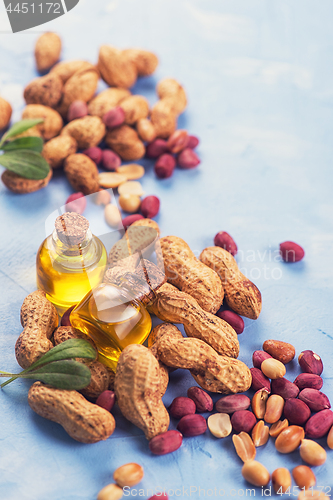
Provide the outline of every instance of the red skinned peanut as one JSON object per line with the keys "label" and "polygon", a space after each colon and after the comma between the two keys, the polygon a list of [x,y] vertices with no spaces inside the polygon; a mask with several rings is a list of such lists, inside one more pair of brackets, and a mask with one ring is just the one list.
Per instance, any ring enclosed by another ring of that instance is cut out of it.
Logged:
{"label": "red skinned peanut", "polygon": [[175,430],[170,430],[158,435],[154,437],[150,440],[149,445],[150,450],[153,454],[160,455],[164,455],[172,452],[177,450],[181,446],[183,437],[179,431]]}
{"label": "red skinned peanut", "polygon": [[76,305],[73,305],[73,306],[66,310],[61,319],[61,326],[71,326],[70,318],[70,314]]}
{"label": "red skinned peanut", "polygon": [[310,388],[319,390],[322,388],[323,384],[323,379],[318,375],[310,373],[302,373],[295,378],[294,384],[297,385],[300,390],[302,390],[306,388]]}
{"label": "red skinned peanut", "polygon": [[90,158],[92,160],[98,165],[101,162],[102,158],[102,150],[98,147],[91,147],[81,152]]}
{"label": "red skinned peanut", "polygon": [[323,364],[321,359],[319,355],[314,352],[310,350],[304,350],[306,351],[302,351],[298,358],[298,361],[301,368],[303,372],[319,375],[321,375],[321,374],[323,370]]}
{"label": "red skinned peanut", "polygon": [[122,218],[122,223],[125,229],[126,229],[132,224],[136,221],[139,220],[144,219],[144,217],[140,214],[135,214],[127,216],[123,220]]}
{"label": "red skinned peanut", "polygon": [[109,171],[115,171],[121,164],[121,159],[116,153],[111,150],[106,149],[102,151],[102,167]]}
{"label": "red skinned peanut", "polygon": [[158,197],[151,195],[143,199],[140,206],[140,210],[142,214],[145,218],[150,218],[150,219],[154,217],[158,214],[160,207],[160,201]]}
{"label": "red skinned peanut", "polygon": [[234,432],[238,434],[243,431],[250,434],[253,428],[257,421],[255,415],[251,412],[247,410],[241,410],[237,411],[232,415],[231,420],[232,427]]}
{"label": "red skinned peanut", "polygon": [[242,318],[238,315],[232,311],[226,310],[223,311],[219,312],[218,311],[217,316],[218,316],[232,326],[232,327],[236,332],[237,334],[241,334],[244,330],[244,322]]}
{"label": "red skinned peanut", "polygon": [[115,402],[115,395],[114,391],[108,390],[101,392],[96,401],[96,404],[110,412],[111,412]]}
{"label": "red skinned peanut", "polygon": [[148,500],[168,500],[169,498],[167,494],[165,493],[160,493],[162,494],[157,494],[149,498]]}
{"label": "red skinned peanut", "polygon": [[193,400],[187,397],[181,397],[181,396],[175,398],[168,409],[171,416],[180,420],[183,416],[191,414],[195,414],[196,410],[196,406]]}
{"label": "red skinned peanut", "polygon": [[155,164],[154,170],[157,177],[162,179],[171,177],[175,168],[176,164],[176,162],[173,156],[169,154],[162,154],[157,160]]}
{"label": "red skinned peanut", "polygon": [[204,433],[207,429],[207,425],[206,420],[202,415],[194,414],[183,416],[177,425],[177,429],[186,437],[191,437],[200,435]]}
{"label": "red skinned peanut", "polygon": [[252,356],[253,366],[256,368],[260,369],[261,367],[262,362],[266,359],[273,357],[264,351],[259,350],[255,350]]}
{"label": "red skinned peanut", "polygon": [[187,396],[195,402],[197,412],[202,413],[207,412],[211,412],[213,409],[213,401],[209,394],[205,391],[199,387],[196,386],[190,387],[187,392]]}
{"label": "red skinned peanut", "polygon": [[261,389],[266,389],[270,394],[271,390],[271,385],[269,380],[263,373],[260,369],[256,368],[250,368],[250,369],[252,376],[252,383],[251,388],[256,392]]}
{"label": "red skinned peanut", "polygon": [[119,106],[118,106],[111,109],[106,113],[103,116],[103,121],[107,128],[114,128],[119,126],[123,124],[125,120],[125,113],[123,109]]}
{"label": "red skinned peanut", "polygon": [[286,262],[297,262],[303,259],[305,254],[304,249],[299,245],[298,244],[291,241],[286,241],[280,244],[280,253],[282,257],[282,259]]}
{"label": "red skinned peanut", "polygon": [[67,117],[68,121],[71,121],[75,119],[81,118],[87,115],[88,113],[88,108],[87,104],[83,101],[79,100],[76,100],[71,103],[69,107]]}
{"label": "red skinned peanut", "polygon": [[223,248],[233,255],[234,257],[237,253],[237,246],[235,242],[231,236],[226,232],[224,231],[220,231],[215,235],[214,240],[214,245]]}
{"label": "red skinned peanut", "polygon": [[79,214],[83,213],[85,209],[87,204],[86,199],[83,193],[81,192],[77,192],[79,193],[74,193],[68,197],[65,204],[65,208],[67,212],[75,212]]}
{"label": "red skinned peanut", "polygon": [[187,147],[191,149],[195,149],[199,144],[199,140],[196,136],[192,135],[189,135],[189,139],[188,142]]}
{"label": "red skinned peanut", "polygon": [[190,169],[194,168],[198,165],[200,164],[200,160],[196,153],[191,149],[190,148],[186,148],[178,154],[177,162],[178,166],[183,169]]}
{"label": "red skinned peanut", "polygon": [[157,158],[164,154],[169,152],[169,149],[166,141],[162,139],[156,139],[147,145],[146,152],[147,157],[152,158]]}
{"label": "red skinned peanut", "polygon": [[175,154],[180,152],[186,148],[188,144],[189,138],[187,131],[179,129],[174,132],[169,138],[167,142],[167,145],[170,152]]}

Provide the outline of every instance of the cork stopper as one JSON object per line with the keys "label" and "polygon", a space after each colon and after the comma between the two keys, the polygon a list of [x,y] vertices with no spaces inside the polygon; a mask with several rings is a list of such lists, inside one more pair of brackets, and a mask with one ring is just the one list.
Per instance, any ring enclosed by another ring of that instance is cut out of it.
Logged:
{"label": "cork stopper", "polygon": [[87,232],[89,228],[89,223],[87,219],[79,214],[72,212],[67,212],[62,215],[58,217],[55,222],[55,227],[57,235],[61,242],[69,246],[73,246],[81,244],[85,240]]}

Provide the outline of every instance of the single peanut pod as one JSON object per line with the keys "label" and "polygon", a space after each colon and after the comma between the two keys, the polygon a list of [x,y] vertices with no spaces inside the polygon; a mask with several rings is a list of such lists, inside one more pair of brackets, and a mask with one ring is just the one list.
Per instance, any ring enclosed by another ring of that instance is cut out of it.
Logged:
{"label": "single peanut pod", "polygon": [[269,427],[264,425],[264,421],[260,420],[254,427],[252,430],[252,439],[255,446],[255,447],[259,447],[265,445],[267,442],[269,438]]}
{"label": "single peanut pod", "polygon": [[259,389],[254,395],[251,402],[251,407],[253,412],[257,418],[258,419],[263,419],[266,412],[266,404],[269,396],[269,392],[265,389]]}
{"label": "single peanut pod", "polygon": [[295,482],[300,489],[305,488],[305,490],[309,489],[311,487],[315,486],[316,482],[316,478],[311,468],[307,466],[303,465],[302,465],[295,467],[292,472],[292,475]]}
{"label": "single peanut pod", "polygon": [[281,494],[281,493],[285,493],[291,486],[292,485],[292,481],[290,473],[288,469],[284,468],[277,468],[272,474],[272,481],[273,487],[275,492]]}
{"label": "single peanut pod", "polygon": [[166,365],[173,368],[178,368],[189,369],[196,382],[205,390],[227,394],[247,391],[251,384],[251,376],[250,371],[247,366],[243,363],[230,357],[218,355],[216,351],[202,340],[191,338],[179,338],[171,329],[170,333],[165,333],[157,342],[158,358]]}
{"label": "single peanut pod", "polygon": [[226,437],[232,433],[232,427],[229,414],[223,413],[218,413],[209,416],[207,422],[208,427],[210,431],[214,436],[218,438],[222,438]]}
{"label": "single peanut pod", "polygon": [[304,438],[304,429],[298,426],[292,425],[287,428],[280,433],[276,439],[275,444],[276,449],[281,453],[290,453],[298,448]]}
{"label": "single peanut pod", "polygon": [[326,451],[316,442],[312,440],[307,439],[303,439],[301,443],[300,449],[300,453],[302,460],[313,466],[318,466],[323,464],[326,460]]}
{"label": "single peanut pod", "polygon": [[277,360],[273,358],[269,358],[265,360],[264,360],[261,365],[261,369],[265,376],[271,379],[276,379],[284,377],[286,373],[286,368],[284,364]]}
{"label": "single peanut pod", "polygon": [[[155,300],[149,307],[149,312],[155,315],[164,321],[179,324],[183,324],[186,334],[190,337],[194,337],[204,341],[211,346],[219,354],[235,358],[239,355],[239,342],[236,333],[230,325],[217,316],[203,310],[195,299],[191,295],[180,291],[168,283],[166,283],[155,292]],[[247,377],[246,386],[248,381]]]}
{"label": "single peanut pod", "polygon": [[242,468],[242,476],[251,484],[255,486],[265,486],[269,483],[270,475],[267,469],[260,463],[254,460],[249,461],[245,462]]}
{"label": "single peanut pod", "polygon": [[47,299],[44,291],[39,290],[30,294],[25,298],[21,308],[21,323],[24,329],[18,338],[15,345],[15,353],[18,364],[25,369],[26,369],[54,346],[50,339],[54,331],[58,325],[58,314],[53,304]]}
{"label": "single peanut pod", "polygon": [[249,460],[254,460],[256,453],[256,449],[254,444],[250,436],[245,432],[241,432],[240,434],[236,434],[232,436],[232,440],[237,454],[241,460],[245,463]]}
{"label": "single peanut pod", "polygon": [[142,345],[137,344],[133,344],[128,346],[124,349],[119,357],[114,384],[118,405],[123,415],[132,423],[144,431],[146,438],[150,439],[159,434],[167,431],[169,424],[169,415],[161,399],[160,378],[160,372],[159,363],[150,350]]}
{"label": "single peanut pod", "polygon": [[289,423],[287,419],[285,419],[282,421],[280,420],[275,423],[270,427],[269,431],[269,435],[274,438],[278,437],[279,434],[289,426]]}
{"label": "single peanut pod", "polygon": [[236,261],[232,255],[226,250],[220,247],[207,247],[200,255],[199,260],[218,273],[221,280],[224,292],[226,302],[231,309],[238,314],[253,319],[257,319],[261,311],[262,303],[261,294],[257,287],[240,272]]}
{"label": "single peanut pod", "polygon": [[179,289],[195,298],[201,307],[206,311],[212,313],[216,313],[222,304],[223,298],[223,291],[221,281],[216,273],[207,266],[199,261],[185,241],[178,237],[174,236],[168,236],[160,239],[160,241],[167,280]]}
{"label": "single peanut pod", "polygon": [[137,484],[143,479],[144,473],[143,467],[136,463],[128,463],[117,468],[114,473],[113,476],[114,481],[122,488],[135,486]]}
{"label": "single peanut pod", "polygon": [[265,422],[272,424],[278,421],[280,418],[282,414],[284,406],[284,400],[281,396],[277,395],[274,394],[269,397],[266,404],[266,411],[264,417]]}
{"label": "single peanut pod", "polygon": [[71,437],[76,440],[85,443],[94,443],[108,438],[115,431],[115,421],[111,413],[97,405],[90,403],[78,391],[57,389],[39,382],[35,382],[29,389],[28,398],[28,402],[32,410],[41,416],[56,423],[60,424]]}
{"label": "single peanut pod", "polygon": [[118,486],[115,484],[110,484],[106,486],[101,490],[100,490],[97,496],[97,500],[120,500],[123,496],[123,489]]}

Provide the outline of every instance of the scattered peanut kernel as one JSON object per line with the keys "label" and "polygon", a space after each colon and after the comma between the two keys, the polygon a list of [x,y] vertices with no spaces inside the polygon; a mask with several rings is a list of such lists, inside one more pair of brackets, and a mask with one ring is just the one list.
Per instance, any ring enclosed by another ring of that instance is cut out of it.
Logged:
{"label": "scattered peanut kernel", "polygon": [[246,480],[251,484],[255,486],[265,486],[269,483],[270,475],[267,469],[260,463],[254,460],[250,460],[245,463],[242,468],[242,474],[245,480]]}
{"label": "scattered peanut kernel", "polygon": [[119,196],[118,201],[120,206],[125,212],[132,213],[136,213],[139,209],[141,204],[141,200],[139,196],[130,194],[127,194]]}
{"label": "scattered peanut kernel", "polygon": [[210,416],[207,421],[208,427],[210,431],[215,437],[219,438],[223,438],[231,434],[232,430],[232,427],[229,414],[223,413],[217,413]]}
{"label": "scattered peanut kernel", "polygon": [[266,411],[266,404],[269,396],[269,392],[265,389],[259,389],[254,395],[251,402],[251,407],[253,412],[258,419],[263,419]]}
{"label": "scattered peanut kernel", "polygon": [[123,491],[120,487],[115,484],[110,484],[106,486],[101,490],[100,491],[97,496],[97,500],[119,500],[121,499],[123,495]]}
{"label": "scattered peanut kernel", "polygon": [[106,190],[101,189],[101,190],[97,192],[94,198],[95,204],[98,205],[107,205],[109,204],[111,200],[111,196],[109,192]]}
{"label": "scattered peanut kernel", "polygon": [[266,405],[266,409],[264,417],[265,422],[272,424],[278,421],[280,418],[282,414],[284,406],[284,400],[281,396],[274,394],[268,398]]}
{"label": "scattered peanut kernel", "polygon": [[256,453],[256,449],[254,444],[250,436],[245,432],[240,432],[242,433],[232,435],[232,439],[236,452],[239,457],[244,463],[250,460],[254,460]]}
{"label": "scattered peanut kernel", "polygon": [[288,469],[284,468],[277,468],[272,474],[272,481],[273,487],[275,492],[281,494],[281,493],[285,493],[291,486],[292,485],[292,481],[290,473]]}
{"label": "scattered peanut kernel", "polygon": [[113,478],[118,485],[123,488],[127,486],[127,487],[131,487],[137,484],[143,479],[144,473],[142,466],[136,463],[129,463],[123,465],[116,469],[113,475]]}
{"label": "scattered peanut kernel", "polygon": [[254,427],[252,431],[252,439],[255,446],[255,447],[259,447],[267,443],[269,436],[269,427],[264,425],[264,421],[260,420]]}
{"label": "scattered peanut kernel", "polygon": [[104,213],[105,219],[108,225],[109,225],[113,228],[116,228],[121,227],[122,222],[121,217],[119,210],[116,205],[109,204],[105,206]]}
{"label": "scattered peanut kernel", "polygon": [[136,164],[132,163],[132,164],[123,165],[116,168],[116,172],[121,174],[125,176],[129,182],[131,180],[136,180],[141,178],[145,175],[145,170],[143,166]]}
{"label": "scattered peanut kernel", "polygon": [[302,459],[310,465],[314,466],[318,466],[323,464],[326,460],[326,451],[316,442],[312,440],[307,439],[303,439],[301,443],[300,450],[300,454]]}
{"label": "scattered peanut kernel", "polygon": [[292,472],[293,477],[295,482],[299,488],[303,488],[308,489],[311,487],[315,486],[316,482],[316,478],[311,468],[307,466],[301,465],[296,467],[295,467]]}
{"label": "scattered peanut kernel", "polygon": [[283,378],[286,373],[286,368],[284,364],[277,360],[273,358],[268,358],[263,361],[261,365],[261,370],[264,374],[267,377],[271,379]]}
{"label": "scattered peanut kernel", "polygon": [[98,181],[100,186],[106,188],[116,188],[120,186],[121,184],[126,183],[127,179],[126,176],[123,175],[116,172],[103,172],[98,175]]}
{"label": "scattered peanut kernel", "polygon": [[314,490],[310,489],[312,490],[307,490],[303,491],[298,495],[298,499],[296,500],[327,500],[331,499],[322,491]]}
{"label": "scattered peanut kernel", "polygon": [[[132,195],[143,196],[144,192],[141,183],[137,181],[128,181],[119,185],[118,191],[119,195],[132,194]],[[117,174],[120,175],[122,174]]]}
{"label": "scattered peanut kernel", "polygon": [[280,433],[276,439],[275,444],[276,449],[281,453],[290,453],[298,448],[304,438],[305,433],[303,428],[298,426],[292,425],[287,428]]}
{"label": "scattered peanut kernel", "polygon": [[274,438],[278,437],[279,434],[289,426],[289,423],[287,419],[285,419],[282,421],[280,420],[275,423],[272,425],[271,426],[269,430],[269,435]]}

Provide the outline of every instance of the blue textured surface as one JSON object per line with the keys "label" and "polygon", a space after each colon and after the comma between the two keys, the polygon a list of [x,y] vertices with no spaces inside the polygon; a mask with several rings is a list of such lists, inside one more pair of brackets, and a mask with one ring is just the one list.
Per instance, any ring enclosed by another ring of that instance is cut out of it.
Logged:
{"label": "blue textured surface", "polygon": [[[164,235],[174,234],[185,239],[197,253],[210,244],[217,230],[226,230],[234,236],[240,250],[239,263],[245,274],[257,284],[263,295],[263,311],[257,323],[246,319],[246,329],[240,337],[241,359],[250,364],[251,354],[269,337],[293,342],[297,350],[314,349],[322,356],[324,363],[324,391],[333,398],[332,264],[333,238],[332,169],[333,41],[332,25],[333,5],[329,0],[314,1],[214,0],[171,0],[167,1],[131,0],[81,0],[78,6],[65,16],[47,25],[45,29],[60,32],[64,41],[63,59],[84,58],[95,62],[99,44],[108,43],[121,47],[140,46],[154,50],[161,58],[156,76],[138,82],[134,92],[142,92],[154,103],[154,87],[159,78],[170,76],[180,79],[189,94],[189,108],[179,120],[179,125],[200,136],[201,167],[193,171],[177,171],[170,180],[157,181],[150,165],[142,183],[147,194],[155,194],[161,198],[161,212],[157,219]],[[108,441],[88,446],[72,441],[60,426],[42,419],[31,411],[26,399],[29,382],[16,382],[0,393],[0,498],[4,500],[80,499],[93,500],[101,487],[112,481],[112,473],[117,466],[130,461],[141,463],[145,470],[141,498],[149,498],[147,490],[159,487],[174,490],[173,496],[199,498],[203,497],[244,496],[249,485],[241,477],[241,463],[234,451],[231,439],[217,440],[209,434],[185,440],[181,450],[164,457],[152,457],[141,431],[125,422],[116,410],[117,430]],[[38,246],[45,236],[45,219],[62,204],[72,190],[64,178],[58,173],[47,189],[28,195],[16,196],[0,185],[0,221],[1,243],[0,276],[0,325],[1,369],[17,371],[13,345],[20,332],[19,311],[24,297],[35,288],[35,257]],[[15,108],[14,118],[19,119],[23,105],[22,92],[24,85],[34,77],[33,48],[37,33],[6,34],[7,21],[0,7],[0,95],[8,98]],[[271,471],[280,466],[291,468],[301,463],[298,451],[286,456],[278,455],[272,441],[257,450],[257,458]],[[283,264],[277,257],[278,244],[290,238],[304,246],[307,254],[303,262],[292,265]],[[164,401],[168,406],[175,395],[185,395],[193,380],[189,374],[177,370],[173,375]],[[318,486],[332,487],[333,457],[330,451],[326,464],[315,469]],[[91,208],[85,214],[98,231],[107,232],[101,211]],[[292,381],[298,372],[296,360],[288,368],[287,375]],[[255,496],[262,496],[260,487]]]}

